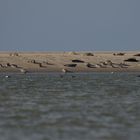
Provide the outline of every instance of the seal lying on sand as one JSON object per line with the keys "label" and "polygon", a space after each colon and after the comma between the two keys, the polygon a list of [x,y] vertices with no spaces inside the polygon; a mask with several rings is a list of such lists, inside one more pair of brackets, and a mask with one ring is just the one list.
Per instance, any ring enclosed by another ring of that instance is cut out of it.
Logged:
{"label": "seal lying on sand", "polygon": [[72,61],[72,62],[79,63],[86,63],[84,61],[76,59],[75,59],[73,60]]}
{"label": "seal lying on sand", "polygon": [[132,62],[140,62],[135,58],[129,58],[123,61]]}
{"label": "seal lying on sand", "polygon": [[62,72],[65,73],[70,73],[73,72],[66,69],[62,69]]}
{"label": "seal lying on sand", "polygon": [[140,53],[136,54],[133,56],[140,56]]}
{"label": "seal lying on sand", "polygon": [[28,71],[22,68],[20,69],[19,69],[21,73],[26,74],[27,72]]}
{"label": "seal lying on sand", "polygon": [[76,67],[78,65],[76,64],[66,64],[63,66],[70,67]]}
{"label": "seal lying on sand", "polygon": [[88,63],[85,65],[89,68],[97,68],[97,65],[93,65],[93,64]]}

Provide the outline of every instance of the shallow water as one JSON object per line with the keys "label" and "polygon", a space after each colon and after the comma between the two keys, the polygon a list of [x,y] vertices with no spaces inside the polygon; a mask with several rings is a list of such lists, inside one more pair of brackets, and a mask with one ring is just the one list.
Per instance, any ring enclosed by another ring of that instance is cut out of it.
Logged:
{"label": "shallow water", "polygon": [[61,75],[57,73],[55,74],[29,74],[25,75],[19,74],[11,74],[11,78],[5,78],[5,74],[0,74],[0,140],[91,140],[95,139],[100,140],[138,140],[140,136],[140,77],[137,77],[138,74],[130,73],[116,73],[112,74],[108,73],[72,74]]}

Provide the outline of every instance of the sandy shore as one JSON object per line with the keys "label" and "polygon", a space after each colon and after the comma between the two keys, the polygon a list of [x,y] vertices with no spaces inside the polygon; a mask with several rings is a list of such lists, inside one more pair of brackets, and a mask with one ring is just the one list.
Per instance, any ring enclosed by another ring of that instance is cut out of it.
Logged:
{"label": "sandy shore", "polygon": [[118,72],[116,71],[125,72],[140,72],[140,52],[129,52],[125,51],[127,52],[0,52],[0,72],[23,72],[21,73],[30,72]]}

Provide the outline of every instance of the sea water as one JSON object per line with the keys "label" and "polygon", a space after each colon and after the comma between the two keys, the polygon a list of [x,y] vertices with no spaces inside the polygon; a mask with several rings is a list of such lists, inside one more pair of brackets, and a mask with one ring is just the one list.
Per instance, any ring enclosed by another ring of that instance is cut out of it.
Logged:
{"label": "sea water", "polygon": [[37,74],[9,74],[10,77],[5,77],[6,74],[0,74],[0,140],[97,140],[138,140],[140,137],[140,77],[138,77],[136,73],[81,73],[77,74],[43,73]]}

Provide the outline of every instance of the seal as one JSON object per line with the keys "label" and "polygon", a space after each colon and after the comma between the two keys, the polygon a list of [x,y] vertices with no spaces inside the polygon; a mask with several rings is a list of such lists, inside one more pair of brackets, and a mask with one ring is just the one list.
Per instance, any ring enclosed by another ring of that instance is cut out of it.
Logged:
{"label": "seal", "polygon": [[20,68],[22,69],[19,69],[21,73],[26,74],[27,72],[27,70]]}

